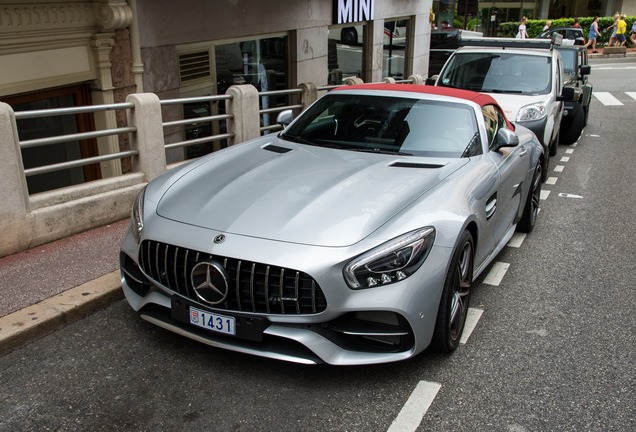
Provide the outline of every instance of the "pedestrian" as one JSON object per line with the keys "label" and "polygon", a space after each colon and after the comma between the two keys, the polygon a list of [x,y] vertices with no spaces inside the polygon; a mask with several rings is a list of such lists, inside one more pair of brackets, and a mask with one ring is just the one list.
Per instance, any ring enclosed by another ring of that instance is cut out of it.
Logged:
{"label": "pedestrian", "polygon": [[516,36],[516,39],[524,39],[528,38],[528,33],[527,35],[526,27],[527,17],[524,16],[521,21],[521,24],[519,25],[518,32]]}
{"label": "pedestrian", "polygon": [[634,46],[635,48],[636,46],[636,21],[635,21],[630,32],[630,39]]}
{"label": "pedestrian", "polygon": [[543,32],[546,32],[550,27],[552,22],[551,20],[547,20],[545,25],[543,29]]}
{"label": "pedestrian", "polygon": [[613,31],[608,44],[608,47],[611,47],[616,41],[617,26],[618,24],[619,18],[619,14],[615,14],[614,17],[614,23],[605,29],[608,30],[613,27]]}
{"label": "pedestrian", "polygon": [[579,20],[578,18],[574,18],[574,23],[573,27],[578,28],[580,28]]}
{"label": "pedestrian", "polygon": [[617,37],[616,45],[621,46],[621,47],[625,45],[626,39],[626,35],[627,25],[625,20],[627,15],[623,14],[618,22],[617,26],[616,39]]}
{"label": "pedestrian", "polygon": [[596,46],[596,40],[600,33],[598,29],[598,23],[599,17],[595,16],[589,30],[588,39],[588,41],[585,46],[586,48],[591,44],[593,49],[592,53],[597,53]]}

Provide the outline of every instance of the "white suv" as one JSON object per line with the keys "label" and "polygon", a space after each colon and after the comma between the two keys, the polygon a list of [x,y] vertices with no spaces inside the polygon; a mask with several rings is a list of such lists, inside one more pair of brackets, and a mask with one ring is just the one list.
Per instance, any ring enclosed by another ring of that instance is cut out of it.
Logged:
{"label": "white suv", "polygon": [[566,100],[569,89],[563,96],[563,64],[558,50],[552,48],[560,41],[540,40],[526,40],[491,38],[479,38],[462,41],[463,46],[454,52],[441,71],[435,85],[476,91],[490,94],[500,105],[509,119],[533,131],[544,147],[545,151],[544,181],[547,177],[549,156],[556,154],[559,137],[559,129],[563,112],[563,100]]}

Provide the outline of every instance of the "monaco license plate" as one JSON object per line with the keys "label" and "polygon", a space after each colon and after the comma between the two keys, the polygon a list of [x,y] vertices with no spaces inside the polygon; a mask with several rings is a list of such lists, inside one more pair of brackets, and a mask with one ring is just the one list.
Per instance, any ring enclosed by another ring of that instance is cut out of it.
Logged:
{"label": "monaco license plate", "polygon": [[216,314],[190,306],[189,311],[189,316],[190,324],[215,332],[235,336],[236,334],[236,322],[234,317],[227,316]]}

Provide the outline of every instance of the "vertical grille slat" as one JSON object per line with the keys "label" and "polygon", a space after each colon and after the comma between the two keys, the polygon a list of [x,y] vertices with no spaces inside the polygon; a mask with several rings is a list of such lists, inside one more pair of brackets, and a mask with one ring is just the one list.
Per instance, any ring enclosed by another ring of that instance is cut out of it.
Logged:
{"label": "vertical grille slat", "polygon": [[269,314],[315,314],[326,310],[326,300],[321,289],[314,279],[301,271],[266,264],[212,255],[194,250],[158,242],[147,240],[141,244],[139,255],[139,263],[142,271],[158,285],[162,286],[167,290],[181,294],[197,302],[201,302],[191,285],[190,275],[195,265],[202,260],[212,260],[223,265],[227,273],[229,290],[226,302],[215,307],[222,310]]}

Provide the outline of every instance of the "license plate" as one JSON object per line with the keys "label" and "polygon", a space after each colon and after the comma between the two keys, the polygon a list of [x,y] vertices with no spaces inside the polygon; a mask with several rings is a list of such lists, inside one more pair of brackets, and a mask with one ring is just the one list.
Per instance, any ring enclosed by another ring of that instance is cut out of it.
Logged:
{"label": "license plate", "polygon": [[215,332],[234,336],[236,333],[235,319],[236,318],[212,313],[190,306],[189,311],[190,324]]}

